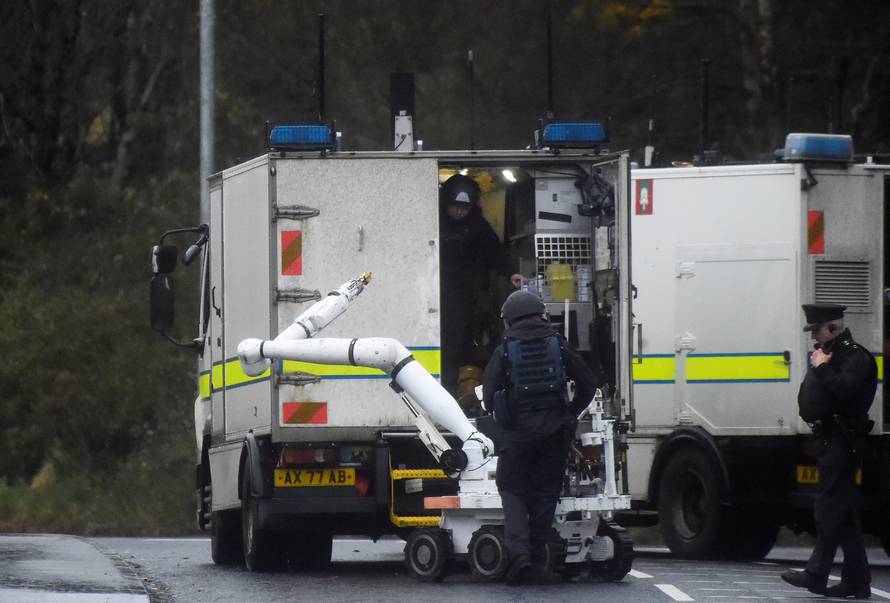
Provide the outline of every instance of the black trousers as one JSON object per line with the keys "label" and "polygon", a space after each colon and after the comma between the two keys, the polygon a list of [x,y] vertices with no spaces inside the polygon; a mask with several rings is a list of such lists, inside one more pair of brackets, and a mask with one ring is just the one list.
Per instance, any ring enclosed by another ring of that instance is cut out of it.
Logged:
{"label": "black trousers", "polygon": [[[817,530],[817,542],[805,570],[820,578],[828,578],[837,548],[841,546],[844,556],[841,577],[843,582],[855,586],[870,584],[870,572],[862,532],[859,505],[859,492],[854,478],[860,463],[851,443],[840,434],[835,434],[826,438],[817,462],[820,479],[814,506],[814,517]],[[861,441],[857,445],[861,449]]]}
{"label": "black trousers", "polygon": [[527,556],[533,564],[542,565],[546,558],[546,546],[551,530],[555,509],[562,487],[567,457],[572,435],[566,431],[560,431],[551,436],[531,441],[505,441],[498,452],[497,483],[503,506],[506,545],[508,556],[511,560],[521,555]]}

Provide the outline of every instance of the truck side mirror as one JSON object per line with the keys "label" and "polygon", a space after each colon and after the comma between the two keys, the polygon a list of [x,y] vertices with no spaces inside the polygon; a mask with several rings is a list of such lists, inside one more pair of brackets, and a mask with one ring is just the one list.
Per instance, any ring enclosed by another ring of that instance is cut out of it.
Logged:
{"label": "truck side mirror", "polygon": [[[174,245],[159,244],[161,245],[155,245],[152,249],[152,269],[153,273],[166,275],[172,273],[175,269],[178,253],[178,248]],[[152,291],[155,291],[153,286]]]}
{"label": "truck side mirror", "polygon": [[[167,331],[172,327],[174,320],[174,294],[172,281],[167,274],[160,273],[154,275],[151,282],[150,295],[150,323],[153,330],[163,333]],[[176,255],[174,246],[173,265],[175,265]]]}

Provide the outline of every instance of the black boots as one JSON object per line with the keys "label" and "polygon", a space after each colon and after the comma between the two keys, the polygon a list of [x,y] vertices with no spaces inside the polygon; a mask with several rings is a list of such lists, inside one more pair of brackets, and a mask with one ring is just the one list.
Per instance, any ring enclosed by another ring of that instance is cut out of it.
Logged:
{"label": "black boots", "polygon": [[826,589],[827,579],[818,577],[805,571],[799,571],[787,570],[781,574],[781,579],[795,587],[805,588],[810,592],[822,595],[826,595]]}
{"label": "black boots", "polygon": [[866,584],[858,586],[849,585],[843,582],[837,584],[827,588],[825,594],[830,597],[847,598],[851,597],[857,599],[869,599],[871,595],[870,585]]}

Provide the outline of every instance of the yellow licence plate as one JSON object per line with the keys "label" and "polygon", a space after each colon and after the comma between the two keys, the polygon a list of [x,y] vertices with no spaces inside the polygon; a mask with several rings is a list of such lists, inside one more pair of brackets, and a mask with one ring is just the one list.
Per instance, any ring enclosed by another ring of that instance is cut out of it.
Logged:
{"label": "yellow licence plate", "polygon": [[276,487],[300,487],[323,486],[353,486],[355,482],[355,468],[325,468],[323,469],[275,469],[274,478]]}
{"label": "yellow licence plate", "polygon": [[[797,483],[804,484],[819,484],[819,472],[817,466],[812,466],[798,465],[796,468],[796,477]],[[855,481],[857,485],[861,485],[862,481],[862,472],[860,468],[855,475]]]}

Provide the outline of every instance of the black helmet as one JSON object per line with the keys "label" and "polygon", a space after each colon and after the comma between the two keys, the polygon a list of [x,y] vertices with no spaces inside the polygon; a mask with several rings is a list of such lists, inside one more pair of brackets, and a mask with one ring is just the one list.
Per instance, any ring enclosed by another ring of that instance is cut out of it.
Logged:
{"label": "black helmet", "polygon": [[459,174],[455,174],[446,181],[442,186],[442,190],[441,199],[442,203],[466,203],[473,207],[478,204],[480,196],[480,190],[479,186],[473,178]]}
{"label": "black helmet", "polygon": [[543,315],[545,311],[545,307],[541,298],[537,295],[528,291],[520,290],[512,293],[508,296],[503,305],[501,311],[501,318],[505,320],[508,325],[523,317],[533,315],[539,316]]}

